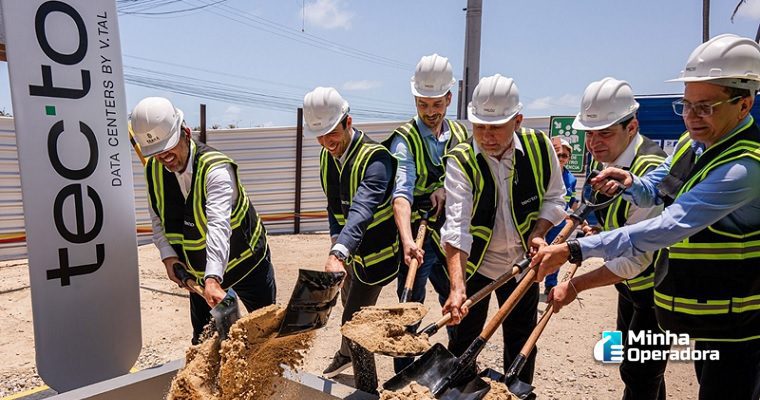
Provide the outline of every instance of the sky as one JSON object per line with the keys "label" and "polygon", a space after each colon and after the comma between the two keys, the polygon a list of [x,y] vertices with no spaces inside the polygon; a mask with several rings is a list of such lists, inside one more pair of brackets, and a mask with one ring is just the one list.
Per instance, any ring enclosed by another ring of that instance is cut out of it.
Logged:
{"label": "sky", "polygon": [[[199,125],[199,103],[207,104],[207,126],[293,126],[304,95],[317,86],[334,86],[350,104],[355,122],[408,119],[416,112],[408,83],[421,56],[436,53],[450,58],[456,79],[462,79],[467,0],[364,1],[334,0],[118,0],[120,38],[122,45],[128,112],[145,96],[165,96],[184,111],[189,126]],[[483,0],[480,77],[498,73],[515,79],[526,117],[576,114],[583,90],[591,82],[609,76],[629,81],[637,95],[682,93],[682,85],[664,81],[678,76],[692,50],[702,41],[702,0],[648,0],[626,1],[594,0]],[[732,23],[730,16],[739,0],[711,1],[710,36],[728,32],[753,38],[760,22],[760,0],[747,0]],[[0,109],[12,113],[7,63],[0,62]],[[448,114],[456,116],[456,93]]]}

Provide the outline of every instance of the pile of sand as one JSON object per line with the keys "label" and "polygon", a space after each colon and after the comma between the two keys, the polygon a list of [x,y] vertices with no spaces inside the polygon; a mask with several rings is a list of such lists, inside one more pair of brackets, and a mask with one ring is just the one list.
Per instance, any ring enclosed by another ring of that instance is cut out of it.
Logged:
{"label": "pile of sand", "polygon": [[415,335],[407,331],[407,327],[420,321],[426,314],[428,310],[425,306],[419,303],[404,303],[399,305],[384,307],[377,306],[365,307],[353,315],[352,319],[342,326],[341,333],[347,338],[355,342],[372,353],[377,353],[393,355],[410,354],[420,354],[431,348],[427,335]]}
{"label": "pile of sand", "polygon": [[167,398],[171,400],[209,400],[260,399],[267,398],[277,391],[282,384],[283,365],[294,368],[301,364],[304,350],[310,347],[315,332],[310,332],[277,338],[277,333],[286,311],[275,304],[255,311],[236,322],[230,330],[228,339],[220,345],[216,335],[197,346],[188,349],[186,366],[178,373],[172,383],[170,392]]}
{"label": "pile of sand", "polygon": [[491,387],[491,388],[483,399],[484,400],[510,400],[515,399],[512,394],[504,383],[499,381],[495,381],[489,378],[485,377],[482,379],[487,382]]}
{"label": "pile of sand", "polygon": [[421,385],[414,381],[413,380],[410,384],[398,390],[394,391],[383,390],[380,395],[380,400],[436,400],[429,388],[425,386]]}

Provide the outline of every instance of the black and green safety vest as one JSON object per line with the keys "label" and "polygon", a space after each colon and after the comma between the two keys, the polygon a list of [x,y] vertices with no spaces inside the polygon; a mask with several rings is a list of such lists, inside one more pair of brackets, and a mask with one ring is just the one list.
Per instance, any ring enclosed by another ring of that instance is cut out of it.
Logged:
{"label": "black and green safety vest", "polygon": [[[663,329],[679,333],[688,333],[692,339],[716,341],[746,341],[760,338],[760,224],[756,221],[740,220],[732,213],[683,240],[662,251],[656,262],[654,295],[656,318]],[[760,131],[752,118],[731,137],[712,145],[697,158],[688,131],[680,138],[673,155],[670,173],[657,188],[661,194],[675,200],[698,184],[717,167],[740,160],[752,160],[760,162]]]}
{"label": "black and green safety vest", "polygon": [[[512,219],[520,236],[523,247],[526,252],[529,245],[528,241],[530,234],[536,223],[551,176],[551,158],[550,153],[553,149],[546,135],[541,131],[523,128],[516,135],[525,152],[514,151],[514,172],[510,178],[509,189],[509,202],[511,207]],[[495,180],[483,153],[475,154],[473,144],[473,137],[453,148],[446,156],[455,162],[465,174],[472,188],[473,202],[470,230],[473,240],[466,267],[467,279],[473,275],[481,265],[491,239],[495,222],[497,205],[507,199],[499,199]]]}
{"label": "black and green safety vest", "polygon": [[[390,147],[394,137],[399,136],[404,140],[415,163],[416,175],[415,185],[413,191],[413,199],[411,220],[412,232],[417,232],[421,218],[419,210],[427,210],[431,209],[430,195],[436,190],[443,187],[445,172],[445,158],[439,164],[430,153],[419,132],[419,128],[414,118],[408,122],[396,128],[392,134],[382,142],[386,147]],[[457,121],[446,119],[450,132],[450,136],[446,144],[444,155],[460,143],[466,140],[469,136],[467,129],[463,124]],[[440,259],[446,259],[440,241],[440,229],[444,223],[445,213],[441,213],[438,217],[430,217],[428,226],[430,237],[434,242]]]}
{"label": "black and green safety vest", "polygon": [[206,207],[206,181],[209,171],[218,165],[230,164],[235,174],[238,196],[235,200],[230,219],[231,230],[229,256],[223,280],[223,288],[232,286],[250,273],[265,257],[268,252],[266,232],[237,175],[237,165],[226,155],[206,145],[190,140],[190,150],[193,154],[192,177],[192,185],[185,200],[175,174],[165,168],[153,157],[149,158],[146,165],[147,188],[149,204],[160,220],[166,236],[181,261],[186,264],[190,272],[202,283],[206,265],[206,232],[207,228]]}
{"label": "black and green safety vest", "polygon": [[[653,260],[647,268],[635,277],[616,284],[617,289],[624,295],[641,307],[653,307],[654,261],[660,251],[656,251],[653,256]],[[654,141],[642,136],[643,141],[635,148],[635,155],[629,169],[633,175],[642,176],[654,169],[663,163],[667,154]],[[623,200],[622,196],[606,207],[595,211],[596,216],[605,231],[616,229],[626,224],[630,209],[630,202]],[[593,159],[590,170],[601,170],[604,166],[599,162]]]}
{"label": "black and green safety vest", "polygon": [[[327,198],[329,212],[334,216],[341,228],[345,226],[347,216],[357,190],[364,177],[367,166],[377,160],[386,160],[392,164],[393,176],[395,176],[396,160],[386,148],[374,141],[362,132],[357,130],[358,137],[354,139],[346,150],[347,155],[342,166],[323,148],[320,155],[320,175],[322,188]],[[398,272],[401,259],[400,257],[398,231],[393,216],[392,196],[393,192],[393,182],[391,181],[381,202],[374,211],[373,218],[366,230],[357,249],[348,263],[353,269],[356,277],[366,284],[372,285],[388,283]]]}

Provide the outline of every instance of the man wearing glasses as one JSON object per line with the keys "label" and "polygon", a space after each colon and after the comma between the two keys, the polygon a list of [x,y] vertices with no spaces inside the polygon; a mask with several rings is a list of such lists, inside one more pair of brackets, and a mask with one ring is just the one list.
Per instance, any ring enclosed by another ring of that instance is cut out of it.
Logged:
{"label": "man wearing glasses", "polygon": [[181,264],[203,287],[203,297],[190,290],[190,307],[193,330],[192,344],[199,343],[203,329],[210,320],[209,311],[226,296],[225,288],[233,287],[249,312],[274,303],[276,295],[274,274],[265,230],[239,179],[236,164],[226,155],[192,139],[190,130],[185,124],[182,111],[174,107],[167,98],[149,97],[138,102],[130,117],[130,125],[143,154],[147,157],[146,172],[147,188],[153,232],[153,241],[159,251],[169,279],[183,287],[187,286],[174,273],[174,264]]}
{"label": "man wearing glasses", "polygon": [[542,248],[532,260],[533,265],[540,265],[539,278],[551,272],[567,260],[574,262],[590,257],[636,257],[648,251],[664,249],[655,264],[654,299],[657,322],[662,329],[673,333],[690,335],[697,351],[718,351],[720,357],[695,360],[700,399],[760,399],[760,253],[760,130],[750,114],[760,82],[760,47],[754,40],[724,33],[695,48],[677,81],[685,84],[684,98],[674,103],[674,111],[682,116],[688,131],[680,139],[673,154],[654,170],[641,177],[618,168],[608,168],[592,181],[598,189],[611,194],[617,184],[609,179],[616,179],[626,187],[625,197],[640,206],[665,203],[666,207],[660,216],[611,231],[559,245]]}
{"label": "man wearing glasses", "polygon": [[[592,156],[589,170],[601,170],[607,167],[615,167],[640,176],[656,168],[664,161],[666,154],[656,143],[640,134],[637,113],[639,105],[635,100],[631,86],[627,82],[608,77],[589,84],[583,95],[580,111],[573,123],[573,128],[586,130],[586,145]],[[592,271],[559,284],[548,297],[547,301],[554,301],[555,313],[574,300],[581,291],[614,284],[618,291],[617,330],[623,332],[623,343],[627,345],[627,336],[629,332],[649,331],[658,332],[653,300],[654,260],[658,252],[648,251],[634,257],[620,257],[606,258],[604,265]],[[641,362],[624,359],[619,368],[621,377],[625,385],[623,399],[666,399],[664,375],[668,360],[652,360]],[[660,215],[663,205],[651,205],[641,206],[618,197],[611,205],[594,212],[604,230],[610,230],[642,221]],[[641,350],[668,350],[670,346],[634,346]]]}

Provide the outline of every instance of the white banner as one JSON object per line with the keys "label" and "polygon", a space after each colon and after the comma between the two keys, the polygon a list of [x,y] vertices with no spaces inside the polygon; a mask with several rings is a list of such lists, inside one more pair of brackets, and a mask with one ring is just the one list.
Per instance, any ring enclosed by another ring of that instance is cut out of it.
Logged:
{"label": "white banner", "polygon": [[141,329],[133,187],[122,64],[115,0],[2,0],[6,43],[20,167],[28,248],[37,364],[39,374],[50,387],[61,392],[127,373],[134,364],[141,350]]}

